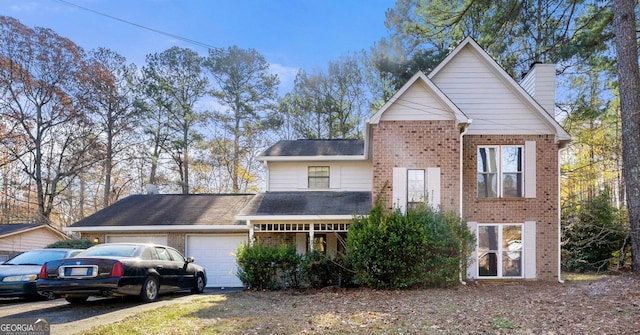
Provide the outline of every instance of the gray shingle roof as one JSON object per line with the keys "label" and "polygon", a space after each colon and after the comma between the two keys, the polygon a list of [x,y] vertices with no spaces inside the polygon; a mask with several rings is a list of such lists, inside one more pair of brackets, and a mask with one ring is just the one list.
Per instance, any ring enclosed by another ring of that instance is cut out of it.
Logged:
{"label": "gray shingle roof", "polygon": [[342,192],[320,191],[311,191],[307,192],[269,192],[257,195],[251,203],[245,209],[242,214],[248,216],[291,215],[368,215],[372,205],[372,199],[371,192]]}
{"label": "gray shingle roof", "polygon": [[262,156],[344,156],[364,155],[364,140],[351,139],[318,140],[304,139],[297,140],[282,140],[273,145],[262,153]]}
{"label": "gray shingle roof", "polygon": [[38,227],[42,226],[42,224],[30,224],[24,223],[22,224],[0,224],[0,236],[2,236],[20,231]]}
{"label": "gray shingle roof", "polygon": [[237,224],[235,217],[255,195],[251,194],[234,194],[230,195],[208,194],[174,195],[154,194],[152,195],[132,195],[122,199],[114,204],[99,211],[73,224],[72,227],[113,226],[141,226],[164,225],[232,225]]}

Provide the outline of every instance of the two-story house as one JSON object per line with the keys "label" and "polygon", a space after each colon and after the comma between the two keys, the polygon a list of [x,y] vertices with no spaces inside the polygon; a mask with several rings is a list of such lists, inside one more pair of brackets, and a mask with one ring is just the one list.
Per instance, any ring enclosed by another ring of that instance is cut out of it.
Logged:
{"label": "two-story house", "polygon": [[559,279],[559,152],[571,139],[552,117],[555,107],[555,66],[547,64],[535,64],[519,85],[472,38],[467,38],[429,74],[417,73],[376,113],[366,122],[365,140],[308,140],[280,141],[264,152],[260,159],[265,162],[268,172],[267,192],[256,197],[250,213],[239,217],[250,225],[250,239],[296,243],[300,253],[312,248],[321,248],[331,253],[341,249],[352,215],[364,215],[375,197],[383,196],[389,209],[399,208],[403,211],[413,202],[424,200],[447,211],[456,211],[467,223],[478,239],[473,261],[466,274],[472,278],[488,278]]}
{"label": "two-story house", "polygon": [[141,195],[128,197],[65,229],[101,241],[153,241],[171,245],[194,257],[207,268],[210,286],[242,286],[235,274],[234,254],[239,244],[257,242],[274,245],[285,243],[296,244],[299,254],[314,249],[331,254],[344,250],[348,229],[354,216],[367,215],[377,197],[382,195],[388,208],[404,210],[413,202],[426,201],[447,211],[455,211],[464,219],[476,236],[477,244],[466,276],[471,278],[560,280],[559,152],[571,139],[552,117],[555,107],[555,66],[548,64],[535,64],[519,84],[512,78],[471,38],[467,38],[456,48],[429,74],[417,73],[378,111],[367,121],[364,140],[288,140],[278,142],[263,152],[259,159],[265,164],[267,172],[266,192],[254,195]]}

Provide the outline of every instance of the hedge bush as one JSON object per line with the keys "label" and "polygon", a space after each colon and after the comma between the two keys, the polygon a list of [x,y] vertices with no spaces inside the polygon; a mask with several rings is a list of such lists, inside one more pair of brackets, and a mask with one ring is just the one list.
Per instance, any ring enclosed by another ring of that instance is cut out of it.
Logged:
{"label": "hedge bush", "polygon": [[68,240],[63,240],[55,242],[46,246],[46,248],[61,248],[82,249],[86,249],[95,245],[91,240],[85,239],[72,238]]}
{"label": "hedge bush", "polygon": [[347,240],[347,255],[357,276],[362,284],[374,288],[404,288],[438,286],[448,286],[458,281],[461,267],[463,267],[471,253],[474,239],[466,225],[457,215],[434,210],[425,205],[410,208],[404,216],[399,210],[387,211],[383,206],[382,201],[378,200],[368,216],[357,219],[349,228],[349,234]]}

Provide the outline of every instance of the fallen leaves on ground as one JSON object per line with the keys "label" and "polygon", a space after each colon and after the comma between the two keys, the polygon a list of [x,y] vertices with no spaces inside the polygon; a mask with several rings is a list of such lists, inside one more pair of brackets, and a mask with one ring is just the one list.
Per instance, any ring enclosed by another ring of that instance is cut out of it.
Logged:
{"label": "fallen leaves on ground", "polygon": [[636,334],[640,333],[640,278],[628,275],[597,280],[559,283],[551,282],[477,282],[451,289],[402,290],[378,291],[380,290],[330,288],[317,291],[291,291],[263,292],[247,291],[229,295],[224,310],[218,310],[217,321],[236,323],[237,328],[227,328],[227,333],[240,334]]}

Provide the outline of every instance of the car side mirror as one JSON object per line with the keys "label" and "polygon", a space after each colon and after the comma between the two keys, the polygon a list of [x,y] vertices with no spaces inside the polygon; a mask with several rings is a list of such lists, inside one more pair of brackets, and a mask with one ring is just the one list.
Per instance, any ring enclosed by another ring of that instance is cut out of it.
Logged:
{"label": "car side mirror", "polygon": [[194,258],[193,257],[189,257],[185,259],[187,263],[192,263],[194,262]]}

